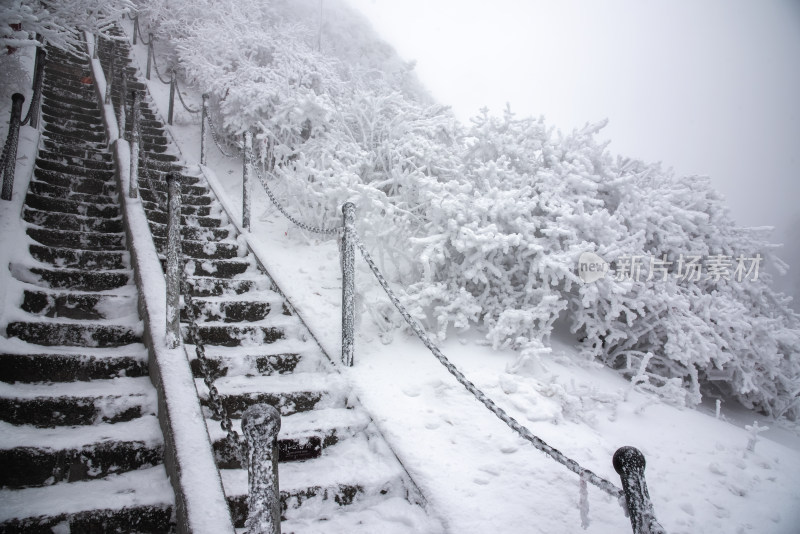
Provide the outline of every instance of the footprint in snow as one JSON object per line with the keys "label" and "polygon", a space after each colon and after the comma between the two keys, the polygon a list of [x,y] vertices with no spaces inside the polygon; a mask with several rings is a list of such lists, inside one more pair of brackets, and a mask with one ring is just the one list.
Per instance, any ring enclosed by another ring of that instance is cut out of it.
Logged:
{"label": "footprint in snow", "polygon": [[410,397],[416,397],[420,395],[421,391],[419,387],[417,386],[411,386],[407,387],[402,390],[404,394]]}

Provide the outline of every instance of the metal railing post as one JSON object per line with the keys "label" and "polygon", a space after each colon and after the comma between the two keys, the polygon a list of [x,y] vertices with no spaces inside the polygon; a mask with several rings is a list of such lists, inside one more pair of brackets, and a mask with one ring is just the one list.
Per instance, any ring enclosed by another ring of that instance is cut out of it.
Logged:
{"label": "metal railing post", "polygon": [[242,201],[242,227],[249,232],[251,225],[251,176],[252,154],[252,132],[248,131],[244,133],[243,162],[243,180],[242,184],[243,188]]}
{"label": "metal railing post", "polygon": [[174,108],[176,85],[175,74],[172,70],[170,81],[170,88],[168,110],[168,124],[172,125],[173,123]]}
{"label": "metal railing post", "polygon": [[28,115],[30,118],[30,126],[34,128],[38,128],[39,112],[43,83],[44,69],[47,57],[46,50],[41,46],[37,49],[35,63],[36,63],[33,82],[32,86],[33,90],[32,98]]}
{"label": "metal railing post", "polygon": [[114,45],[112,41],[111,55],[108,72],[106,78],[106,88],[105,95],[104,104],[111,104],[111,96],[113,81],[115,74],[115,62]]}
{"label": "metal railing post", "polygon": [[248,534],[280,534],[281,529],[280,518],[281,510],[278,471],[278,434],[281,425],[280,414],[276,408],[267,404],[260,404],[249,407],[242,415],[242,430],[247,443],[246,452],[249,485],[248,502],[248,517],[245,524]]}
{"label": "metal railing post", "polygon": [[138,91],[134,90],[133,95],[131,126],[131,144],[129,188],[129,194],[130,198],[138,198],[138,187],[139,157],[141,137],[140,134],[140,119],[141,115],[140,108],[140,97]]}
{"label": "metal railing post", "polygon": [[153,44],[153,34],[149,32],[148,36],[149,36],[148,50],[146,72],[146,79],[150,81],[151,73],[151,69],[152,61],[154,53]]}
{"label": "metal railing post", "polygon": [[126,99],[127,93],[127,76],[123,67],[121,74],[121,87],[119,99],[119,107],[118,105],[119,112],[118,125],[120,134],[126,139],[127,115],[127,103]]}
{"label": "metal railing post", "polygon": [[208,94],[204,93],[202,97],[201,130],[200,149],[200,164],[205,166],[206,160],[206,151],[205,147],[206,131],[206,124],[208,113]]}
{"label": "metal railing post", "polygon": [[137,43],[137,34],[139,31],[139,16],[137,15],[134,19],[134,26],[133,31],[132,44],[135,46]]}
{"label": "metal railing post", "polygon": [[[168,191],[168,232],[166,258],[166,282],[167,286],[166,305],[166,330],[167,344],[169,348],[176,348],[180,342],[180,297],[181,267],[180,263],[181,249],[181,191],[180,178],[177,173],[169,173],[167,177]],[[155,191],[151,192],[155,195],[159,194]]]}
{"label": "metal railing post", "polygon": [[17,151],[21,118],[21,113],[24,97],[21,93],[14,93],[12,96],[12,106],[6,142],[4,146],[2,154],[0,172],[3,176],[2,193],[0,196],[3,200],[11,200],[12,197],[17,155]]}
{"label": "metal railing post", "polygon": [[355,255],[353,237],[355,230],[354,226],[355,214],[355,205],[351,202],[347,202],[342,207],[344,226],[342,245],[342,257],[341,261],[342,269],[342,363],[346,366],[352,366],[354,358],[355,292]]}
{"label": "metal railing post", "polygon": [[616,471],[620,476],[631,523],[634,534],[667,534],[663,528],[656,519],[654,510],[647,487],[644,474],[646,462],[643,454],[637,448],[626,446],[618,449],[613,456],[613,465]]}

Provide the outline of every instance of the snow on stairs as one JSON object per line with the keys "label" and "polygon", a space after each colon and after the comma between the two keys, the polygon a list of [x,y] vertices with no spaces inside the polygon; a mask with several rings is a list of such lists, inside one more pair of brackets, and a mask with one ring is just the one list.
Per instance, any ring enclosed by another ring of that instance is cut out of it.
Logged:
{"label": "snow on stairs", "polygon": [[147,352],[140,339],[142,329],[114,183],[113,161],[105,145],[102,121],[87,63],[50,48],[48,54],[42,109],[44,128],[35,168],[22,213],[30,257],[13,257],[7,299],[17,299],[20,308],[12,311],[0,345],[0,532],[172,532],[174,495],[163,465],[163,440],[156,414],[156,394],[148,376]]}
{"label": "snow on stairs", "polygon": [[[283,415],[279,439],[280,461],[279,473],[283,532],[393,532],[402,533],[441,532],[441,526],[427,514],[422,496],[361,406],[256,259],[244,244],[197,167],[190,169],[177,163],[178,159],[153,111],[149,94],[142,97],[143,134],[148,141],[140,153],[140,193],[157,249],[164,265],[166,245],[166,173],[179,173],[182,186],[182,245],[200,334],[223,404],[240,434],[242,411],[257,402],[275,405]],[[208,392],[193,345],[187,345],[217,462],[235,526],[242,529],[247,515],[247,474],[231,449],[218,420],[208,405]],[[130,49],[117,40],[115,64],[125,64],[129,88],[138,71],[129,64]],[[102,41],[99,56],[107,71],[112,47]],[[183,339],[189,343],[186,309],[182,313]]]}

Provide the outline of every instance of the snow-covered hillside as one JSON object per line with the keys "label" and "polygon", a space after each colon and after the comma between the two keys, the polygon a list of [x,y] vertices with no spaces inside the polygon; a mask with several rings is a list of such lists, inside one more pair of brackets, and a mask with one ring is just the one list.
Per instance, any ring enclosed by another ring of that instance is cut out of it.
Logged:
{"label": "snow-covered hillside", "polygon": [[[552,352],[543,358],[521,361],[519,352],[489,348],[480,334],[451,332],[442,350],[486,393],[543,439],[609,480],[619,481],[611,465],[611,454],[622,444],[640,447],[648,459],[648,481],[658,517],[668,532],[794,532],[800,520],[797,510],[800,494],[794,482],[800,473],[800,439],[792,432],[730,402],[722,402],[718,416],[712,399],[695,410],[668,405],[603,365],[580,359],[576,340],[562,322],[557,322],[550,344]],[[581,532],[579,479],[516,436],[470,396],[415,338],[381,321],[390,305],[362,263],[357,278],[363,305],[356,346],[356,365],[345,373],[423,492],[453,531]],[[248,238],[328,352],[336,358],[340,350],[340,312],[341,286],[338,249],[334,241],[322,241],[297,229],[274,209],[260,187],[255,187],[252,232]],[[241,215],[241,161],[226,158],[212,147],[208,170],[228,196],[228,207],[236,221]],[[623,532],[630,528],[618,504],[591,487],[588,532]],[[199,123],[181,114],[172,130],[187,161],[199,161]],[[150,88],[164,111],[169,97],[166,87],[154,81]],[[753,451],[748,450],[754,433],[743,428],[755,422],[770,429],[761,433]],[[140,66],[145,67],[145,47],[138,47]],[[199,102],[198,93],[186,92],[193,102]],[[325,222],[337,224],[333,213]]]}

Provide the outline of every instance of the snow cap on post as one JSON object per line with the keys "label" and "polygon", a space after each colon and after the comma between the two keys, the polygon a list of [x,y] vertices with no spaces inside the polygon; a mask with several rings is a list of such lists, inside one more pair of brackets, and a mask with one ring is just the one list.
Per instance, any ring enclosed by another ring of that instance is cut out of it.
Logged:
{"label": "snow cap on post", "polygon": [[618,449],[613,456],[613,465],[616,471],[620,476],[622,483],[627,506],[634,534],[667,534],[656,518],[645,480],[644,473],[646,463],[643,453],[634,447],[626,446]]}

